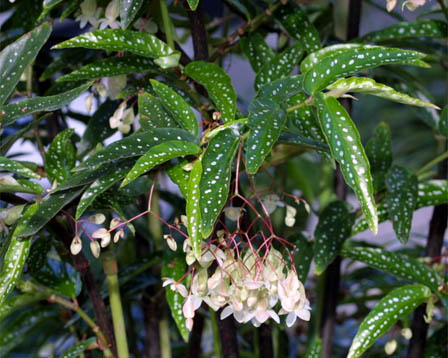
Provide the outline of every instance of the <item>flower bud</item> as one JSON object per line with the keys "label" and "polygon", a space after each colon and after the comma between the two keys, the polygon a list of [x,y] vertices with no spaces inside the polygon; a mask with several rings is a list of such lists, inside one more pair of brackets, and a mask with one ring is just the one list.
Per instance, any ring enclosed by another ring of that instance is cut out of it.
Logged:
{"label": "flower bud", "polygon": [[75,236],[72,241],[70,246],[70,250],[72,254],[73,255],[77,255],[82,249],[82,242],[79,236]]}
{"label": "flower bud", "polygon": [[87,113],[90,113],[92,108],[93,98],[94,95],[92,91],[85,99],[85,106]]}
{"label": "flower bud", "polygon": [[91,241],[90,244],[90,248],[92,253],[95,258],[99,258],[101,249],[99,243],[96,241]]}
{"label": "flower bud", "polygon": [[385,350],[386,354],[391,355],[394,353],[397,347],[397,341],[394,339],[386,343],[385,348]]}
{"label": "flower bud", "polygon": [[122,221],[118,218],[114,218],[110,221],[109,228],[110,229],[112,229],[118,226],[121,222]]}
{"label": "flower bud", "polygon": [[119,239],[124,237],[124,230],[122,229],[118,230],[114,235],[113,242],[116,243],[120,240]]}
{"label": "flower bud", "polygon": [[98,213],[93,215],[88,218],[88,221],[94,224],[101,225],[99,224],[103,224],[106,218],[104,214]]}
{"label": "flower bud", "polygon": [[404,328],[401,330],[401,334],[405,339],[410,340],[412,337],[412,330],[409,328]]}

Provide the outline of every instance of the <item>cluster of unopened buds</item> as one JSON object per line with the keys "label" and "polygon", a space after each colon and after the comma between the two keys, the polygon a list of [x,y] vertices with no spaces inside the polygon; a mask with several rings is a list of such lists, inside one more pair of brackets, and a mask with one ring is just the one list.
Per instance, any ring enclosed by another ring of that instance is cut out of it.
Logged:
{"label": "cluster of unopened buds", "polygon": [[249,247],[242,249],[233,248],[228,245],[224,231],[219,231],[217,244],[203,242],[201,256],[197,259],[193,253],[189,238],[184,241],[183,249],[186,254],[186,262],[193,268],[189,271],[192,277],[189,289],[183,284],[171,278],[164,278],[163,286],[168,286],[185,298],[183,305],[183,314],[186,319],[186,325],[188,329],[192,329],[195,312],[203,302],[215,311],[222,308],[220,318],[224,319],[232,314],[238,323],[251,322],[256,328],[271,318],[276,322],[280,323],[279,315],[286,315],[286,323],[288,327],[292,326],[298,318],[306,321],[310,319],[310,304],[306,297],[304,286],[300,281],[293,266],[288,266],[280,251],[269,245],[262,250]]}
{"label": "cluster of unopened buds", "polygon": [[[90,235],[83,229],[88,236],[90,240],[90,249],[94,257],[97,258],[100,256],[101,249],[106,247],[112,242],[111,232],[115,230],[113,238],[113,242],[116,243],[122,238],[124,237],[124,229],[121,225],[121,220],[117,218],[113,218],[110,222],[109,226],[109,230],[102,228],[98,229]],[[76,255],[80,253],[82,249],[82,241],[80,236],[76,234],[71,243],[70,250],[73,255]],[[92,223],[100,225],[103,224],[106,218],[103,214],[96,214],[91,216],[86,220]],[[83,220],[82,219],[76,223],[81,225]]]}

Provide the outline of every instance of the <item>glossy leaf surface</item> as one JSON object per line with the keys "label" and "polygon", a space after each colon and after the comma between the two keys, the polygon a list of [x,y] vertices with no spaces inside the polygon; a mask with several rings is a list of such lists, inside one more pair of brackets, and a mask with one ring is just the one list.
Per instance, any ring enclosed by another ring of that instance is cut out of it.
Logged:
{"label": "glossy leaf surface", "polygon": [[190,174],[186,199],[187,199],[186,207],[187,225],[188,231],[193,253],[198,260],[201,256],[201,246],[202,242],[201,227],[200,187],[200,185],[202,174],[202,164],[201,160],[197,160],[194,164]]}
{"label": "glossy leaf surface", "polygon": [[179,94],[169,87],[163,83],[159,82],[155,80],[150,80],[151,83],[155,91],[159,97],[162,104],[172,115],[174,119],[181,127],[190,132],[195,136],[197,136],[199,131],[198,124],[196,117],[189,105]]}
{"label": "glossy leaf surface", "polygon": [[261,87],[257,93],[257,98],[267,98],[279,104],[283,104],[285,100],[303,91],[302,85],[303,77],[302,75],[295,75],[276,80],[266,84],[262,87]]}
{"label": "glossy leaf surface", "polygon": [[336,80],[345,77],[373,68],[383,65],[400,64],[419,65],[421,62],[414,62],[424,57],[424,54],[419,52],[400,49],[366,45],[358,48],[349,49],[335,56],[325,57],[315,65],[305,74],[304,81],[304,88],[308,93],[313,94],[323,89]]}
{"label": "glossy leaf surface", "polygon": [[400,318],[404,317],[410,313],[422,303],[429,298],[431,292],[428,287],[421,285],[407,285],[393,290],[381,300],[370,312],[361,324],[350,348],[347,358],[358,358],[380,337],[388,331]]}
{"label": "glossy leaf surface", "polygon": [[0,180],[0,193],[11,193],[18,192],[22,193],[39,194],[43,194],[44,190],[42,186],[29,180],[25,179],[18,179],[16,180],[17,184],[3,184]]}
{"label": "glossy leaf surface", "polygon": [[260,98],[254,100],[251,104],[249,110],[248,124],[250,128],[250,134],[246,144],[246,168],[249,174],[255,174],[258,170],[278,139],[285,124],[287,119],[286,112],[280,105],[266,98]]}
{"label": "glossy leaf surface", "polygon": [[191,10],[195,11],[198,5],[200,0],[187,0],[189,6]]}
{"label": "glossy leaf surface", "polygon": [[0,304],[0,322],[7,316],[12,313],[24,307],[34,303],[41,300],[47,299],[50,293],[43,291],[45,292],[31,293],[26,293],[13,296],[8,298],[7,300]]}
{"label": "glossy leaf surface", "polygon": [[28,33],[27,33],[11,44],[3,49],[0,53],[0,105],[4,104],[8,98],[13,92],[22,74],[31,63],[32,63],[42,47],[45,43],[50,35],[52,28],[51,24],[47,22]]}
{"label": "glossy leaf surface", "polygon": [[301,45],[297,43],[294,45],[289,47],[281,53],[277,55],[270,61],[265,63],[260,69],[257,73],[254,86],[256,90],[260,89],[263,85],[289,75],[298,64],[303,54],[303,50]]}
{"label": "glossy leaf surface", "polygon": [[0,171],[4,171],[18,174],[25,177],[36,179],[40,179],[40,176],[36,173],[22,164],[18,161],[14,160],[4,157],[0,157]]}
{"label": "glossy leaf surface", "polygon": [[319,218],[319,221],[314,233],[315,240],[313,252],[314,250],[315,270],[316,274],[321,274],[326,268],[337,256],[345,240],[350,237],[353,224],[355,219],[355,215],[349,211],[346,203],[341,201],[336,201],[331,203],[324,209]]}
{"label": "glossy leaf surface", "polygon": [[358,130],[345,109],[337,100],[332,97],[325,97],[325,95],[318,93],[315,98],[315,102],[318,107],[318,115],[320,123],[333,157],[340,163],[341,169],[346,182],[354,191],[361,205],[362,211],[367,220],[372,231],[376,234],[378,230],[378,220],[376,206],[373,191],[372,177],[370,171],[370,166],[362,144]]}
{"label": "glossy leaf surface", "polygon": [[220,213],[227,201],[229,191],[232,168],[232,163],[238,147],[240,138],[234,134],[230,128],[221,132],[210,141],[202,159],[202,166],[203,170],[200,185],[200,193],[201,197],[200,202],[202,223],[201,228],[202,236],[205,238],[209,236]]}
{"label": "glossy leaf surface", "polygon": [[2,127],[5,127],[14,123],[17,119],[28,116],[34,113],[48,111],[53,111],[61,108],[69,104],[78,97],[90,87],[92,83],[88,83],[78,87],[57,95],[42,97],[35,97],[16,103],[11,104],[4,106],[0,106],[0,115],[2,119]]}
{"label": "glossy leaf surface", "polygon": [[124,138],[118,141],[112,143],[92,156],[81,164],[78,168],[85,167],[91,167],[110,162],[120,159],[144,155],[149,149],[166,141],[177,140],[197,143],[197,139],[189,133],[181,129],[173,129],[157,128],[155,129],[138,133]]}
{"label": "glossy leaf surface", "polygon": [[198,154],[201,152],[201,148],[196,144],[189,142],[175,140],[173,141],[168,141],[160,144],[153,147],[141,157],[137,161],[136,163],[129,172],[121,185],[123,187],[138,177],[156,166],[176,157]]}
{"label": "glossy leaf surface", "polygon": [[180,191],[184,197],[187,197],[188,193],[188,186],[190,174],[190,172],[183,169],[184,166],[188,164],[188,160],[183,160],[176,164],[171,166],[171,167],[167,169],[167,173],[170,178],[174,183],[178,185]]}
{"label": "glossy leaf surface", "polygon": [[66,178],[70,176],[70,172],[76,162],[76,156],[74,147],[69,138],[76,132],[72,128],[68,128],[58,134],[53,140],[45,157],[45,169],[49,178],[50,178],[51,182],[57,181],[59,183],[63,182]]}
{"label": "glossy leaf surface", "polygon": [[131,23],[132,23],[141,7],[144,2],[144,0],[120,0],[120,20],[122,28],[124,29],[128,28]]}
{"label": "glossy leaf surface", "polygon": [[341,254],[342,256],[366,263],[370,267],[378,269],[396,276],[403,279],[426,285],[435,292],[437,292],[442,280],[438,273],[423,263],[409,256],[395,252],[391,252],[387,250],[379,248],[359,247],[347,247],[342,249]]}
{"label": "glossy leaf surface", "polygon": [[297,232],[288,238],[288,242],[289,241],[295,244],[296,248],[294,254],[294,264],[297,271],[297,275],[299,280],[305,284],[313,258],[313,243],[300,232]]}
{"label": "glossy leaf surface", "polygon": [[408,172],[405,168],[397,166],[392,166],[389,171],[386,177],[386,184],[387,190],[386,199],[389,216],[392,222],[395,233],[401,243],[405,243],[408,241],[412,222],[413,213],[416,207],[418,191],[418,182],[416,176]]}
{"label": "glossy leaf surface", "polygon": [[257,73],[263,66],[265,64],[272,61],[274,59],[275,55],[272,49],[268,46],[263,37],[263,36],[256,32],[254,33],[250,33],[240,39],[240,43],[242,50],[249,61],[253,70]]}
{"label": "glossy leaf surface", "polygon": [[156,128],[175,128],[180,127],[168,111],[164,108],[159,98],[156,97],[148,93],[145,92],[138,95],[138,103],[140,118],[140,124],[143,130],[148,130]]}
{"label": "glossy leaf surface", "polygon": [[184,73],[206,88],[209,96],[221,114],[221,119],[224,123],[234,120],[237,108],[236,105],[236,100],[237,96],[232,84],[230,76],[225,73],[222,68],[215,64],[202,61],[195,61],[188,64],[184,69]]}
{"label": "glossy leaf surface", "polygon": [[351,78],[341,79],[328,86],[327,89],[336,90],[341,95],[350,92],[362,93],[376,96],[404,104],[422,107],[439,108],[431,103],[423,101],[417,98],[414,98],[404,93],[400,93],[391,87],[377,82],[371,78],[355,77],[349,77]]}

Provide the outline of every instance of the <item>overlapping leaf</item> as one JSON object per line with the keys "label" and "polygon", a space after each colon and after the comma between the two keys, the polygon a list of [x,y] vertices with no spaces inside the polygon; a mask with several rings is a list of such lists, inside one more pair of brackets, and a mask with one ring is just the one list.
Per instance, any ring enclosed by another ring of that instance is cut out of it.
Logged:
{"label": "overlapping leaf", "polygon": [[79,168],[98,166],[102,164],[125,158],[140,156],[144,154],[154,146],[172,140],[179,140],[198,144],[197,139],[189,133],[181,129],[176,129],[172,128],[168,129],[164,128],[158,128],[147,131],[138,133],[124,138],[118,141],[112,143],[92,156],[81,164]]}
{"label": "overlapping leaf", "polygon": [[332,97],[327,97],[319,92],[315,97],[315,102],[318,107],[318,115],[320,123],[333,157],[340,163],[341,170],[346,182],[354,191],[361,205],[362,211],[367,220],[372,231],[376,234],[378,229],[378,220],[376,206],[373,191],[372,177],[370,171],[370,166],[361,141],[357,128],[344,108],[337,100]]}
{"label": "overlapping leaf", "polygon": [[446,105],[443,110],[439,120],[438,129],[440,134],[448,138],[448,105]]}
{"label": "overlapping leaf", "polygon": [[132,23],[141,7],[144,1],[145,0],[120,0],[120,17],[121,27],[124,29],[128,28]]}
{"label": "overlapping leaf", "polygon": [[274,16],[291,38],[292,37],[301,43],[308,53],[311,53],[321,48],[321,44],[318,32],[314,26],[310,22],[308,17],[301,9],[301,8],[290,3],[286,4],[288,5],[281,6],[275,11]]}
{"label": "overlapping leaf", "polygon": [[193,253],[198,260],[201,256],[201,246],[202,242],[201,227],[200,188],[200,184],[202,175],[202,164],[201,160],[197,160],[194,164],[190,174],[186,199],[187,199],[186,207],[187,225],[188,231]]}
{"label": "overlapping leaf", "polygon": [[[176,291],[170,290],[172,288],[166,287],[165,291],[166,295],[166,299],[171,311],[171,314],[182,337],[184,341],[188,341],[189,333],[188,329],[186,327],[186,319],[183,313],[182,308],[184,300],[181,294]],[[185,260],[179,256],[170,255],[170,256],[164,258],[164,261],[162,267],[162,278],[170,278],[174,280],[178,280],[185,274],[186,268]]]}
{"label": "overlapping leaf", "polygon": [[199,131],[198,124],[197,120],[189,104],[176,92],[172,89],[166,85],[162,83],[155,80],[150,80],[151,83],[155,91],[159,97],[162,104],[172,115],[175,121],[183,128],[191,132],[195,136],[197,136]]}
{"label": "overlapping leaf", "polygon": [[438,37],[442,38],[446,37],[448,30],[447,23],[439,20],[419,20],[421,21],[402,22],[392,25],[381,30],[368,33],[354,41],[361,42],[380,42],[394,40],[398,40],[403,38],[424,37]]}
{"label": "overlapping leaf", "polygon": [[295,75],[279,79],[266,84],[262,87],[261,87],[257,93],[257,98],[267,98],[279,104],[283,104],[285,100],[303,91],[302,85],[303,77],[302,75]]}
{"label": "overlapping leaf", "polygon": [[442,280],[438,273],[423,263],[409,256],[394,252],[391,252],[380,248],[358,247],[349,247],[349,246],[342,249],[341,254],[342,256],[366,263],[369,266],[383,271],[404,279],[423,284],[430,288],[435,292],[437,292]]}
{"label": "overlapping leaf", "polygon": [[391,87],[377,82],[371,78],[359,77],[352,77],[344,79],[344,78],[337,81],[328,86],[327,89],[338,91],[338,95],[342,95],[349,92],[354,92],[372,95],[380,97],[397,102],[420,107],[428,107],[438,109],[436,105],[422,100],[397,91]]}
{"label": "overlapping leaf", "polygon": [[131,164],[126,164],[118,167],[112,172],[94,181],[86,190],[82,195],[78,204],[76,212],[76,219],[79,219],[82,215],[98,196],[120,180],[128,173],[131,167]]}
{"label": "overlapping leaf", "polygon": [[163,68],[167,68],[177,66],[178,59],[180,58],[180,53],[172,49],[164,42],[153,35],[142,32],[131,31],[119,29],[107,29],[103,30],[96,30],[82,34],[52,47],[56,49],[80,47],[84,48],[105,50],[110,51],[124,51],[146,57],[153,58],[158,65]]}
{"label": "overlapping leaf", "polygon": [[419,52],[400,49],[366,45],[366,46],[348,49],[343,52],[336,55],[325,57],[319,61],[305,74],[304,81],[304,88],[308,93],[313,94],[323,89],[338,79],[352,75],[368,69],[374,68],[383,65],[400,64],[417,65],[424,66],[421,60],[425,55]]}
{"label": "overlapping leaf", "polygon": [[201,148],[194,143],[176,140],[171,140],[152,147],[151,149],[138,159],[136,163],[129,172],[121,185],[123,187],[144,173],[150,170],[156,166],[176,157],[198,154],[201,152]]}
{"label": "overlapping leaf", "polygon": [[151,59],[138,56],[128,55],[130,56],[112,57],[87,64],[79,69],[72,72],[59,78],[58,81],[71,81],[86,80],[123,75],[138,73],[158,73],[160,72]]}
{"label": "overlapping leaf", "polygon": [[246,168],[248,173],[255,174],[258,170],[278,139],[285,124],[287,119],[286,112],[280,105],[267,98],[256,98],[251,104],[249,110],[249,117],[248,124],[250,128],[250,134],[246,144]]}
{"label": "overlapping leaf", "polygon": [[410,313],[422,303],[430,297],[431,293],[429,288],[423,285],[406,285],[392,291],[379,302],[370,312],[361,324],[350,348],[347,358],[358,358],[380,337],[388,331],[400,318],[404,317]]}
{"label": "overlapping leaf", "polygon": [[19,81],[22,74],[25,70],[34,60],[40,50],[47,40],[52,30],[52,27],[50,23],[46,22],[32,31],[24,35],[8,46],[3,49],[0,53],[0,105],[3,105],[11,94]]}
{"label": "overlapping leaf", "polygon": [[34,303],[38,301],[46,299],[51,294],[47,291],[43,291],[39,292],[28,293],[12,296],[2,303],[0,305],[0,322],[8,315],[24,307]]}
{"label": "overlapping leaf", "polygon": [[402,244],[408,242],[412,221],[413,213],[416,207],[418,192],[418,184],[417,177],[409,173],[405,168],[397,166],[392,166],[389,171],[386,177],[386,185],[387,189],[386,200],[388,213],[393,225],[394,230],[397,237]]}
{"label": "overlapping leaf", "polygon": [[43,187],[37,183],[31,181],[26,179],[16,179],[14,185],[12,182],[11,184],[7,183],[3,183],[0,177],[0,193],[12,193],[17,192],[24,193],[37,194],[39,195],[44,193]]}
{"label": "overlapping leaf", "polygon": [[291,145],[301,147],[308,150],[312,150],[329,153],[329,148],[326,144],[310,139],[306,137],[302,137],[295,134],[284,133],[280,135],[280,136],[277,142],[278,143]]}
{"label": "overlapping leaf", "polygon": [[375,129],[374,135],[368,142],[366,148],[366,153],[370,163],[375,193],[385,188],[385,176],[391,165],[393,160],[392,145],[392,141],[390,129],[387,124],[382,122]]}
{"label": "overlapping leaf", "polygon": [[256,77],[254,85],[256,90],[260,89],[264,85],[273,81],[277,80],[281,78],[289,75],[298,64],[303,54],[303,50],[300,44],[297,43],[289,47],[281,53],[277,55],[270,61],[265,63],[259,70]]}
{"label": "overlapping leaf", "polygon": [[240,139],[230,128],[221,132],[210,141],[202,159],[202,166],[203,170],[200,185],[200,196],[201,218],[202,222],[201,227],[202,236],[205,238],[210,235],[217,219],[228,198],[232,167],[232,163],[237,150]]}
{"label": "overlapping leaf", "polygon": [[195,61],[188,64],[184,69],[184,73],[206,88],[209,96],[221,114],[221,119],[224,123],[234,120],[237,108],[236,105],[236,100],[237,96],[232,84],[230,76],[225,73],[222,68],[215,64],[202,61]]}
{"label": "overlapping leaf", "polygon": [[243,51],[245,55],[248,59],[250,63],[252,68],[256,73],[262,68],[264,64],[270,62],[274,59],[275,55],[271,48],[267,44],[264,39],[259,33],[255,32],[256,33],[250,33],[240,39],[240,44]]}
{"label": "overlapping leaf", "polygon": [[18,161],[13,160],[5,157],[0,157],[0,170],[18,174],[25,177],[36,179],[40,179],[40,176],[36,173],[31,170]]}
{"label": "overlapping leaf", "polygon": [[92,337],[79,343],[70,348],[62,353],[61,358],[74,358],[78,357],[86,350],[91,346],[96,344],[96,340],[97,341],[96,337]]}
{"label": "overlapping leaf", "polygon": [[52,182],[56,181],[60,183],[64,181],[70,174],[71,169],[73,168],[76,162],[76,155],[74,147],[69,138],[76,132],[72,128],[68,128],[57,135],[53,140],[45,157],[45,169],[49,178]]}
{"label": "overlapping leaf", "polygon": [[188,164],[188,160],[182,160],[177,164],[173,165],[169,168],[166,171],[168,175],[173,182],[178,185],[180,191],[184,197],[187,197],[188,193],[188,186],[190,174],[190,172],[185,170],[184,169],[183,167]]}
{"label": "overlapping leaf", "polygon": [[354,213],[351,213],[348,208],[346,203],[341,201],[336,201],[331,203],[324,209],[319,218],[319,221],[314,233],[315,241],[313,251],[314,251],[315,271],[317,274],[321,274],[326,268],[337,256],[345,240],[350,237],[351,232],[355,217]]}
{"label": "overlapping leaf", "polygon": [[294,254],[294,265],[296,269],[299,280],[303,283],[306,281],[309,271],[311,263],[313,259],[313,246],[312,242],[307,239],[301,232],[297,232],[288,238],[288,241],[294,244],[296,248]]}
{"label": "overlapping leaf", "polygon": [[28,116],[34,113],[48,111],[53,111],[61,108],[69,104],[78,97],[90,87],[92,83],[89,82],[78,87],[57,95],[42,97],[35,97],[16,103],[4,106],[0,106],[0,116],[2,119],[2,127],[5,127],[14,123],[17,119]]}
{"label": "overlapping leaf", "polygon": [[154,96],[145,92],[138,95],[138,103],[140,118],[140,125],[144,130],[148,130],[156,128],[175,128],[179,127],[179,126],[168,111],[164,108],[160,100]]}

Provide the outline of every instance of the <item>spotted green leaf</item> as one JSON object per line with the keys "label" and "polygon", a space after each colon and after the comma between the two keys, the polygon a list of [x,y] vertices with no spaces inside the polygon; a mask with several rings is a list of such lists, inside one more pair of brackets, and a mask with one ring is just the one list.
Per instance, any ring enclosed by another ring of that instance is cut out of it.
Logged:
{"label": "spotted green leaf", "polygon": [[442,38],[446,37],[448,30],[447,23],[439,20],[419,20],[421,21],[401,22],[385,28],[381,30],[368,33],[354,41],[359,42],[380,42],[394,40],[396,41],[403,38],[424,37],[431,37]]}
{"label": "spotted green leaf", "polygon": [[58,81],[68,81],[89,80],[93,79],[138,73],[158,73],[159,71],[152,60],[148,58],[131,55],[118,57],[112,57],[97,61],[86,65],[81,68],[59,78]]}
{"label": "spotted green leaf", "polygon": [[200,196],[200,183],[202,175],[202,164],[201,160],[197,160],[194,164],[190,174],[186,199],[186,206],[187,226],[190,240],[193,251],[193,253],[198,260],[201,256],[202,237],[201,232],[201,219]]}
{"label": "spotted green leaf", "polygon": [[311,241],[300,232],[296,232],[288,238],[288,241],[295,245],[294,258],[294,265],[296,269],[299,280],[304,284],[306,280],[309,272],[310,267],[313,257],[313,245]]}
{"label": "spotted green leaf", "polygon": [[199,154],[201,152],[201,148],[194,143],[176,140],[172,140],[154,146],[138,159],[136,163],[129,172],[122,183],[121,187],[125,186],[138,177],[158,165],[168,161],[171,159],[182,156]]}
{"label": "spotted green leaf", "polygon": [[181,129],[175,129],[157,128],[147,131],[138,133],[124,138],[118,141],[112,143],[99,151],[81,164],[78,168],[91,167],[110,162],[120,159],[125,158],[140,156],[144,154],[154,146],[167,141],[177,140],[195,143],[197,144],[197,139],[188,132]]}
{"label": "spotted green leaf", "polygon": [[140,125],[144,130],[148,130],[156,128],[174,128],[179,127],[178,125],[171,115],[163,106],[160,99],[148,93],[145,92],[138,95],[138,103],[140,118]]}
{"label": "spotted green leaf", "polygon": [[200,185],[200,194],[201,196],[200,203],[202,223],[201,228],[202,235],[205,239],[210,235],[217,219],[228,198],[232,168],[232,163],[237,150],[240,139],[230,128],[219,133],[210,141],[202,159],[202,166],[203,170]]}
{"label": "spotted green leaf", "polygon": [[79,343],[73,346],[61,354],[60,358],[76,358],[78,357],[91,346],[95,346],[96,342],[96,337],[92,337]]}
{"label": "spotted green leaf", "polygon": [[[170,290],[172,288],[166,287],[165,291],[166,295],[166,299],[171,311],[171,314],[184,341],[188,341],[189,332],[186,326],[186,319],[182,311],[184,299],[182,295],[176,291]],[[162,268],[162,278],[170,278],[177,281],[185,274],[186,268],[185,259],[177,255],[167,255],[164,258]]]}
{"label": "spotted green leaf", "polygon": [[36,173],[31,170],[18,161],[17,161],[3,157],[0,156],[0,170],[18,174],[25,177],[36,179],[40,179],[40,176]]}
{"label": "spotted green leaf", "polygon": [[417,98],[414,98],[408,95],[397,91],[391,87],[377,82],[371,78],[357,77],[352,77],[348,78],[343,78],[333,83],[326,88],[337,92],[339,96],[349,92],[354,92],[373,95],[397,102],[420,107],[428,107],[438,109],[438,107],[431,103],[423,101]]}
{"label": "spotted green leaf", "polygon": [[30,32],[23,35],[17,40],[3,49],[0,53],[0,105],[3,105],[14,90],[22,74],[25,70],[34,60],[40,50],[47,40],[52,30],[52,27],[50,23],[46,22]]}
{"label": "spotted green leaf", "polygon": [[251,104],[249,110],[248,124],[250,128],[250,134],[246,144],[246,168],[248,173],[255,174],[262,164],[267,155],[270,154],[272,148],[278,139],[285,124],[287,119],[286,112],[280,105],[266,98],[257,98]]}
{"label": "spotted green leaf", "polygon": [[77,147],[77,152],[78,156],[82,157],[95,147],[98,143],[102,143],[107,138],[113,135],[117,130],[110,128],[109,119],[114,113],[120,103],[120,100],[107,100],[100,105],[88,122],[86,129]]}
{"label": "spotted green leaf", "polygon": [[372,231],[376,234],[378,230],[378,220],[375,200],[373,194],[373,190],[372,177],[370,171],[370,166],[366,155],[357,129],[344,107],[334,97],[326,97],[321,93],[317,93],[315,97],[315,103],[318,108],[318,116],[321,127],[326,138],[333,158],[339,162],[343,176],[346,182],[354,191],[361,206],[362,211],[367,220]]}
{"label": "spotted green leaf", "polygon": [[191,10],[195,11],[198,5],[200,0],[187,0],[189,6]]}
{"label": "spotted green leaf", "polygon": [[0,179],[0,193],[16,193],[14,192],[22,193],[37,194],[39,195],[44,193],[44,190],[42,186],[29,180],[25,179],[16,179],[17,184],[3,184]]}
{"label": "spotted green leaf", "polygon": [[324,209],[319,218],[319,221],[314,233],[315,240],[313,249],[314,253],[315,267],[315,274],[321,274],[326,268],[337,256],[345,240],[350,237],[351,232],[355,217],[354,213],[350,212],[345,202],[340,201],[336,201],[331,203]]}
{"label": "spotted green leaf", "polygon": [[408,315],[416,308],[430,297],[431,293],[430,289],[423,285],[406,285],[392,291],[382,299],[370,312],[361,324],[355,337],[352,342],[347,358],[356,358],[361,357],[364,352],[379,338],[387,332],[399,319]]}
{"label": "spotted green leaf", "polygon": [[24,307],[39,301],[44,300],[49,297],[50,293],[46,291],[41,291],[43,292],[26,293],[10,297],[7,300],[0,304],[0,322],[7,316],[12,313]]}
{"label": "spotted green leaf", "polygon": [[386,200],[389,217],[391,219],[395,233],[401,243],[405,243],[408,241],[412,222],[413,213],[416,207],[418,191],[418,184],[417,177],[408,172],[405,168],[397,166],[392,166],[389,171],[386,177],[386,185],[387,189]]}
{"label": "spotted green leaf", "polygon": [[359,247],[352,247],[347,246],[342,249],[341,254],[342,256],[365,263],[369,266],[386,272],[401,278],[426,285],[436,293],[443,280],[438,273],[423,263],[409,256],[395,252],[391,252],[387,250],[379,248]]}
{"label": "spotted green leaf", "polygon": [[308,150],[313,150],[323,152],[329,152],[329,148],[326,144],[304,137],[294,134],[284,133],[279,136],[277,143],[281,144],[285,144],[302,147]]}
{"label": "spotted green leaf", "polygon": [[264,64],[257,73],[254,85],[256,90],[260,89],[264,85],[273,81],[280,79],[280,78],[288,76],[299,63],[300,60],[303,55],[303,50],[302,46],[298,42],[285,50],[281,53],[277,55],[270,61],[264,63]]}
{"label": "spotted green leaf", "polygon": [[237,96],[232,84],[230,76],[225,73],[222,68],[215,64],[202,61],[195,61],[188,64],[184,69],[184,73],[206,88],[209,96],[221,114],[221,120],[225,123],[235,119],[235,114],[237,109],[236,104],[236,100]]}
{"label": "spotted green leaf", "polygon": [[198,124],[196,117],[189,105],[179,94],[172,89],[166,85],[162,83],[152,79],[150,81],[155,91],[159,97],[162,104],[171,114],[174,119],[180,126],[186,130],[190,131],[193,135],[197,136],[199,131]]}
{"label": "spotted green leaf", "polygon": [[256,73],[262,68],[264,64],[273,60],[275,55],[271,48],[267,44],[264,39],[259,33],[255,32],[256,33],[250,33],[240,39],[240,44],[243,52],[248,59],[250,63],[252,68]]}
{"label": "spotted green leaf", "polygon": [[114,171],[94,181],[84,192],[81,197],[78,205],[76,211],[76,219],[79,219],[85,211],[93,202],[97,197],[123,178],[129,171],[131,167],[130,163],[126,165],[117,166]]}
{"label": "spotted green leaf", "polygon": [[160,40],[155,36],[147,33],[118,29],[105,29],[103,30],[96,30],[82,34],[61,43],[53,47],[54,49],[71,48],[81,47],[91,49],[97,49],[111,51],[124,51],[146,57],[155,59],[156,64],[163,68],[176,67],[181,53],[172,49],[164,42]]}
{"label": "spotted green leaf", "polygon": [[[290,122],[290,129],[297,129],[298,133],[307,138],[310,138],[322,143],[325,143],[326,141],[321,128],[312,108],[313,107],[307,106],[303,106],[287,114]],[[299,93],[288,99],[287,103],[289,107],[305,102],[307,96],[303,93]]]}
{"label": "spotted green leaf", "polygon": [[20,345],[25,339],[31,335],[35,336],[37,329],[44,329],[45,324],[52,320],[57,319],[60,312],[50,307],[45,307],[43,308],[36,308],[32,310],[28,310],[22,313],[6,325],[2,326],[2,330],[0,332],[0,357],[6,357],[11,356],[9,353],[16,347]]}
{"label": "spotted green leaf", "polygon": [[190,176],[190,172],[185,170],[183,167],[189,163],[187,160],[182,160],[177,164],[173,165],[166,170],[167,173],[170,178],[174,183],[178,185],[180,191],[184,197],[187,197],[188,193],[188,185]]}
{"label": "spotted green leaf", "polygon": [[288,35],[296,40],[305,48],[308,53],[311,53],[322,48],[317,29],[310,22],[307,15],[303,12],[301,8],[290,3],[279,7],[274,13],[274,17],[288,34]]}
{"label": "spotted green leaf", "polygon": [[25,215],[20,222],[22,224],[17,230],[16,234],[20,237],[27,237],[35,234],[46,224],[63,208],[77,197],[81,193],[81,189],[77,188],[67,190],[50,194],[37,206],[37,210],[31,215]]}
{"label": "spotted green leaf", "polygon": [[440,134],[448,138],[448,105],[446,105],[443,110],[439,120],[438,129]]}
{"label": "spotted green leaf", "polygon": [[370,163],[374,189],[376,193],[385,188],[385,176],[391,165],[393,160],[391,131],[389,127],[386,123],[382,122],[375,129],[374,135],[372,137],[368,142],[366,146],[366,153]]}
{"label": "spotted green leaf", "polygon": [[76,162],[76,155],[74,147],[69,138],[76,132],[72,128],[68,128],[58,134],[53,140],[45,156],[45,169],[49,178],[52,182],[56,181],[60,183],[70,176],[70,172]]}
{"label": "spotted green leaf", "polygon": [[61,108],[69,104],[78,97],[90,87],[92,83],[90,82],[63,93],[51,96],[39,97],[35,97],[16,103],[11,104],[4,106],[0,106],[0,116],[2,120],[2,127],[8,126],[14,123],[17,119],[28,116],[34,113],[46,111],[53,111]]}
{"label": "spotted green leaf", "polygon": [[313,94],[325,88],[338,79],[345,77],[373,68],[383,65],[399,64],[422,65],[420,62],[414,62],[426,56],[423,53],[395,48],[391,48],[376,46],[369,46],[367,45],[362,47],[349,49],[337,55],[325,57],[311,68],[305,75],[304,80],[304,88],[308,93]]}
{"label": "spotted green leaf", "polygon": [[13,232],[7,249],[3,259],[2,269],[0,273],[0,304],[1,306],[7,297],[12,291],[16,285],[21,274],[26,260],[30,251],[31,241],[30,239],[26,239],[18,240],[19,233],[27,226],[27,220],[37,211],[37,204],[33,204],[26,209]]}
{"label": "spotted green leaf", "polygon": [[121,27],[124,29],[128,28],[131,25],[139,11],[144,1],[145,0],[120,0],[120,19]]}
{"label": "spotted green leaf", "polygon": [[303,77],[302,75],[295,75],[293,76],[285,77],[268,83],[261,87],[257,93],[257,98],[267,98],[282,105],[284,101],[302,91],[303,91],[302,85]]}
{"label": "spotted green leaf", "polygon": [[306,353],[305,358],[321,358],[322,356],[322,341],[319,337],[315,337],[313,340]]}
{"label": "spotted green leaf", "polygon": [[[423,207],[443,204],[448,202],[448,180],[430,180],[418,184],[418,193],[417,202],[415,210]],[[388,220],[388,213],[387,202],[383,201],[378,206],[378,219],[380,223]],[[352,236],[368,229],[368,224],[365,218],[361,218],[357,223],[353,229]]]}

